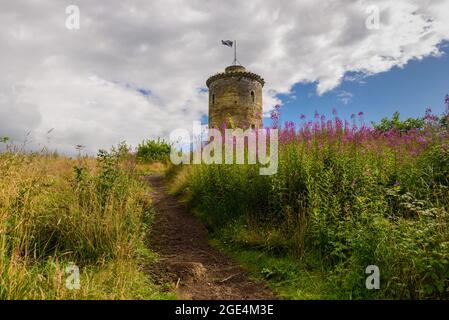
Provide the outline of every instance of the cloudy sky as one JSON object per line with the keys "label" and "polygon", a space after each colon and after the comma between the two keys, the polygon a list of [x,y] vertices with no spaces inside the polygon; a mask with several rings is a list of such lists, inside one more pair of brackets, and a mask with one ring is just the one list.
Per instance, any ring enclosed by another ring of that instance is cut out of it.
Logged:
{"label": "cloudy sky", "polygon": [[[219,44],[221,39],[237,39],[240,63],[265,78],[264,108],[267,112],[277,103],[283,103],[291,117],[313,107],[321,108],[324,104],[338,103],[342,108],[363,109],[365,104],[355,105],[354,101],[362,102],[382,95],[382,83],[386,90],[400,81],[403,91],[420,99],[420,91],[407,89],[407,81],[426,70],[435,70],[435,75],[428,72],[425,84],[434,82],[439,91],[432,92],[436,97],[448,86],[447,77],[437,76],[437,72],[449,67],[446,42],[449,38],[449,0],[420,0],[370,1],[352,0],[326,1],[306,0],[285,1],[269,0],[260,1],[170,0],[152,0],[106,1],[17,0],[1,2],[0,10],[0,136],[7,136],[19,143],[27,137],[29,148],[46,147],[71,154],[75,145],[82,144],[91,153],[125,140],[134,145],[144,138],[162,136],[177,128],[190,128],[193,120],[204,119],[207,112],[207,91],[204,82],[210,75],[221,70],[233,60],[232,50]],[[66,7],[74,4],[80,8],[80,30],[69,30],[66,25]],[[375,25],[377,8],[379,13],[379,26]],[[404,106],[405,114],[410,107]]]}

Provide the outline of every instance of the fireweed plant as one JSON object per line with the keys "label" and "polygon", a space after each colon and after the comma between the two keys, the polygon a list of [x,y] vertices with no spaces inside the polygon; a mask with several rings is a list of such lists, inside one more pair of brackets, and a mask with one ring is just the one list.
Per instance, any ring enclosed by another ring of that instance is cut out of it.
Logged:
{"label": "fireweed plant", "polygon": [[[200,165],[173,169],[179,172],[173,183],[174,192],[186,193],[191,204],[206,223],[213,236],[224,243],[238,247],[248,247],[281,256],[294,258],[299,264],[324,271],[326,284],[337,298],[383,298],[406,299],[449,298],[449,137],[448,130],[449,96],[445,96],[446,112],[438,117],[428,109],[422,119],[422,126],[407,128],[398,120],[385,130],[365,125],[362,111],[345,122],[333,109],[333,119],[328,119],[317,112],[310,122],[303,114],[299,119],[299,126],[290,121],[280,126],[280,107],[276,107],[271,116],[273,128],[279,129],[279,165],[277,174],[269,176],[259,175],[257,165]],[[378,265],[382,282],[380,290],[367,290],[365,286],[365,268],[369,265]]]}

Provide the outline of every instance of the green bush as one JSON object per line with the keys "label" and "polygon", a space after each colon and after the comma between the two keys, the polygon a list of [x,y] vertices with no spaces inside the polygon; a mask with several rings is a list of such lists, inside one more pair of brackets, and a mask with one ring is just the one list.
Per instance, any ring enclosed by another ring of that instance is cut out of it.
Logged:
{"label": "green bush", "polygon": [[393,115],[391,120],[387,118],[383,118],[379,124],[372,122],[373,127],[377,130],[381,131],[386,132],[393,129],[403,132],[414,129],[423,129],[426,123],[425,118],[408,118],[402,122],[400,119],[400,113],[396,111]]}
{"label": "green bush", "polygon": [[170,153],[170,145],[164,140],[159,139],[155,140],[146,140],[139,144],[137,150],[136,156],[138,161],[144,163],[149,162],[160,161],[164,161],[168,160]]}

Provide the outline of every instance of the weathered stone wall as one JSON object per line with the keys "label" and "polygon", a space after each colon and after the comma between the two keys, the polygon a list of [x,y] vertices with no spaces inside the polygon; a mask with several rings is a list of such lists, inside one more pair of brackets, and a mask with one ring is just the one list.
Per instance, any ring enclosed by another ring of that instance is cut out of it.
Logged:
{"label": "weathered stone wall", "polygon": [[207,80],[207,85],[209,89],[209,127],[217,128],[230,127],[231,123],[236,127],[243,128],[262,128],[262,89],[264,84],[264,80],[256,74],[246,71],[244,67],[240,66],[231,66],[226,68],[225,72],[214,75]]}

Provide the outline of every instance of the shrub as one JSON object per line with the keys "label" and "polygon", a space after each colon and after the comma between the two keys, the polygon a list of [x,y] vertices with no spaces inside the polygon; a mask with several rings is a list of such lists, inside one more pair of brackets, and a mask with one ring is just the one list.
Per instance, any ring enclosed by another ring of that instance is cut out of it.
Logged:
{"label": "shrub", "polygon": [[398,130],[402,132],[405,132],[409,130],[416,129],[423,129],[425,125],[425,118],[408,118],[403,121],[400,120],[400,116],[399,112],[395,112],[393,115],[391,120],[387,118],[383,118],[379,124],[372,122],[373,127],[377,130],[381,131],[386,132],[390,130]]}
{"label": "shrub", "polygon": [[148,140],[144,141],[138,145],[137,152],[136,156],[138,161],[143,162],[166,161],[170,154],[170,145],[164,140],[159,139],[155,140]]}

